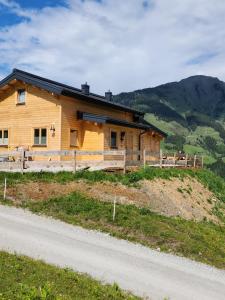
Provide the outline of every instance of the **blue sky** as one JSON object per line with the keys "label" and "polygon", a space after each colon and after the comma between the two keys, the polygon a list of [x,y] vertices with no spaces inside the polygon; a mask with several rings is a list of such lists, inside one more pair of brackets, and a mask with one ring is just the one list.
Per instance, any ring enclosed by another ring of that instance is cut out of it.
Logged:
{"label": "blue sky", "polygon": [[[42,9],[46,7],[53,7],[53,8],[57,6],[66,6],[66,1],[62,0],[21,0],[16,2],[25,9],[38,9],[38,10]],[[15,13],[11,11],[11,9],[6,6],[2,4],[0,4],[0,27],[10,25],[17,24],[24,20],[26,18],[22,18]]]}
{"label": "blue sky", "polygon": [[225,9],[225,0],[216,0],[216,4],[210,0],[129,0],[125,1],[117,0],[20,0],[0,0],[0,79],[7,75],[14,67],[19,68],[79,87],[82,82],[89,82],[93,92],[103,93],[110,88],[115,93],[158,85],[166,82],[179,80],[183,78],[197,74],[210,75],[225,80],[225,31],[224,27]]}

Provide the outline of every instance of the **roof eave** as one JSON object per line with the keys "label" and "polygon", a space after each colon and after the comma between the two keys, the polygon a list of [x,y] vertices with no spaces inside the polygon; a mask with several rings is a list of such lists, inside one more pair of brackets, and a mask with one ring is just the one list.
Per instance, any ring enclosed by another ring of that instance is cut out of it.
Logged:
{"label": "roof eave", "polygon": [[69,91],[64,89],[63,91],[62,89],[62,95],[69,97],[70,97],[87,101],[90,103],[90,101],[95,104],[107,106],[118,110],[119,109],[124,111],[129,112],[143,116],[144,114],[144,113],[137,111],[128,107],[125,107],[112,102],[107,102],[102,99],[95,99],[95,97],[86,95],[85,94]]}

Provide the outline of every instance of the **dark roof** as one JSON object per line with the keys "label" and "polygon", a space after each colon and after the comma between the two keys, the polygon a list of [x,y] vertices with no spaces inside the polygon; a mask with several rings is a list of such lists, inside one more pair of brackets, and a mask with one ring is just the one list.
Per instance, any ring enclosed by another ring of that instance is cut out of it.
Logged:
{"label": "dark roof", "polygon": [[146,130],[154,130],[158,132],[164,136],[166,136],[166,134],[165,133],[141,118],[139,121],[140,122],[129,122],[125,120],[122,120],[109,117],[110,116],[98,115],[86,112],[82,112],[78,111],[77,115],[78,119],[83,120],[99,123],[104,124],[109,123],[107,124],[112,124],[127,127],[132,128],[136,128]]}
{"label": "dark roof", "polygon": [[7,84],[11,81],[15,79],[20,80],[28,84],[31,84],[44,89],[55,94],[67,96],[86,101],[106,106],[128,112],[131,112],[140,115],[144,115],[144,113],[138,111],[126,106],[114,103],[110,101],[107,101],[105,97],[92,93],[88,95],[84,94],[80,89],[76,88],[42,77],[33,74],[17,69],[13,69],[12,73],[1,81],[0,82],[0,88]]}
{"label": "dark roof", "polygon": [[13,69],[13,72],[1,81],[0,82],[0,88],[6,85],[15,79],[20,80],[28,84],[31,84],[38,87],[46,90],[50,92],[58,95],[62,95],[74,98],[101,105],[124,111],[133,113],[139,116],[137,122],[129,122],[122,120],[114,119],[109,117],[93,115],[99,118],[100,117],[103,123],[103,118],[106,118],[104,122],[119,125],[135,128],[145,129],[146,130],[150,129],[154,130],[158,132],[164,136],[168,135],[162,131],[154,126],[143,119],[144,113],[138,111],[126,106],[114,103],[110,101],[107,101],[105,97],[92,93],[87,95],[83,93],[81,89],[75,88],[55,81],[32,74],[18,69]]}

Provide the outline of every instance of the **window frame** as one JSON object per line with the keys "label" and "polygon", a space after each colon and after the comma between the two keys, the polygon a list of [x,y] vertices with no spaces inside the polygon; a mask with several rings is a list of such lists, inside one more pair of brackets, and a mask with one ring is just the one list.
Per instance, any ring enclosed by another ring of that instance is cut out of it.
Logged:
{"label": "window frame", "polygon": [[[110,130],[110,148],[113,149],[118,149],[118,132],[115,130]],[[115,134],[115,146],[113,145],[112,144],[112,134]]]}
{"label": "window frame", "polygon": [[[70,147],[79,147],[78,134],[78,129],[72,128],[70,128],[69,133],[69,141]],[[73,145],[71,142],[71,134],[72,132],[76,132],[76,143]]]}
{"label": "window frame", "polygon": [[[0,140],[2,140],[2,143],[0,143],[0,147],[8,147],[9,145],[9,129],[5,128],[1,129],[0,130],[1,134],[2,138],[1,136]],[[5,136],[5,132],[7,132],[7,138],[3,137]],[[7,141],[7,143],[4,143],[5,138]]]}
{"label": "window frame", "polygon": [[[47,131],[48,132],[46,127],[37,127],[33,128],[33,146],[38,147],[47,147],[48,139],[48,135]],[[43,138],[42,134],[42,130],[46,130],[46,134],[45,138],[46,138],[45,144],[43,143],[42,142],[42,138]],[[38,143],[35,143],[35,131],[38,130],[39,132],[38,139]]]}
{"label": "window frame", "polygon": [[[17,92],[17,105],[25,105],[26,103],[26,89],[22,88],[20,89],[18,89]],[[20,97],[22,93],[24,93],[24,97],[23,101],[20,101]]]}

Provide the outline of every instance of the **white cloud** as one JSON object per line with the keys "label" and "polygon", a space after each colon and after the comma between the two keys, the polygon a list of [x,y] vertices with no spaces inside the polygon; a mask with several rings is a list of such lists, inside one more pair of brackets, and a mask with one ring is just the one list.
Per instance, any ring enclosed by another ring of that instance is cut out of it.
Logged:
{"label": "white cloud", "polygon": [[20,24],[0,29],[0,64],[8,64],[11,68],[16,67],[80,87],[80,83],[87,81],[91,84],[92,91],[101,93],[110,88],[114,93],[142,88],[180,79],[192,75],[201,73],[207,75],[217,76],[225,80],[225,46],[224,42],[225,34],[224,22],[225,12],[225,0],[219,0],[214,1],[208,0],[149,0],[147,8],[143,3],[148,1],[136,0],[123,1],[119,0],[104,0],[100,3],[94,0],[67,0],[68,7],[55,7],[34,11],[25,10],[15,2],[4,0],[0,0],[0,4],[6,5],[20,16],[29,16],[29,20],[23,21]]}

